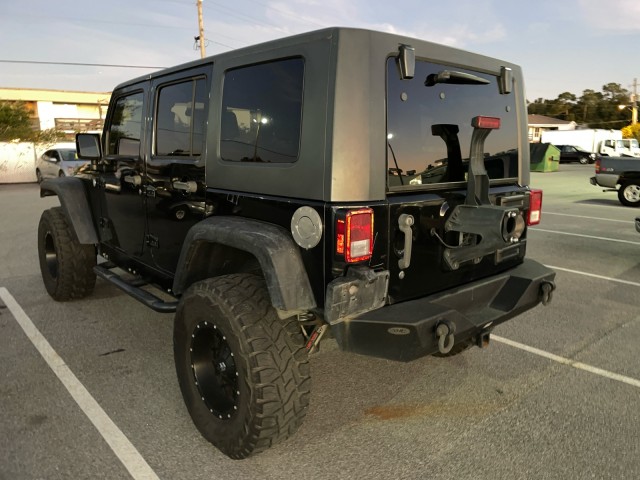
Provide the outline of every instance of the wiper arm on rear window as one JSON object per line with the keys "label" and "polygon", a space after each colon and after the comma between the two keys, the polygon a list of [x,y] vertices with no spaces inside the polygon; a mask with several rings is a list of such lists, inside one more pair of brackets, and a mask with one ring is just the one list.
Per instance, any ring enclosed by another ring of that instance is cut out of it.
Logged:
{"label": "wiper arm on rear window", "polygon": [[425,86],[433,86],[440,83],[453,84],[483,85],[489,84],[489,81],[476,75],[455,71],[443,70],[436,74],[432,74],[428,75],[425,81]]}

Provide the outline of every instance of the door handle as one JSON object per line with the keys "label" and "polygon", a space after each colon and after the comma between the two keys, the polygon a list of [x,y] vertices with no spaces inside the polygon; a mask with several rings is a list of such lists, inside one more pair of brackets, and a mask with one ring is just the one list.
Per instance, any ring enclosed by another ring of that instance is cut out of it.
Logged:
{"label": "door handle", "polygon": [[142,182],[141,181],[141,176],[139,175],[128,175],[123,177],[123,180],[127,183],[131,184],[135,186],[140,186]]}
{"label": "door handle", "polygon": [[183,191],[189,193],[194,193],[197,191],[198,187],[196,182],[194,181],[187,181],[183,182],[179,181],[173,181],[172,185],[174,189]]}
{"label": "door handle", "polygon": [[401,214],[398,220],[399,227],[404,236],[404,249],[403,257],[399,259],[398,264],[399,268],[403,270],[409,267],[411,259],[413,235],[413,232],[411,227],[414,223],[414,217],[407,214]]}

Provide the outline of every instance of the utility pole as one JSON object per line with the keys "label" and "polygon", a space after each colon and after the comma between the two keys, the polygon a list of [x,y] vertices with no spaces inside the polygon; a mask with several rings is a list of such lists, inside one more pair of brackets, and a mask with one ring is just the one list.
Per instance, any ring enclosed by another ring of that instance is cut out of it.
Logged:
{"label": "utility pole", "polygon": [[202,58],[206,57],[205,44],[204,27],[202,11],[202,0],[197,0],[198,21],[199,27],[199,35],[198,39],[200,44],[201,59]]}
{"label": "utility pole", "polygon": [[632,106],[632,125],[633,125],[637,124],[638,120],[638,115],[637,92],[638,82],[637,78],[634,78],[633,86],[632,103],[631,108]]}

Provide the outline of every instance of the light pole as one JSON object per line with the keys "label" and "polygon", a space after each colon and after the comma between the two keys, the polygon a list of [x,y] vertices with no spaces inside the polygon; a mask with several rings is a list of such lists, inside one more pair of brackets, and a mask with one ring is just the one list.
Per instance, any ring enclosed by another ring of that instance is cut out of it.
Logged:
{"label": "light pole", "polygon": [[632,112],[632,125],[636,125],[638,122],[638,113],[637,96],[638,82],[637,78],[634,78],[633,87],[633,92],[630,97],[631,105],[620,105],[617,107],[621,110],[625,108],[630,108]]}

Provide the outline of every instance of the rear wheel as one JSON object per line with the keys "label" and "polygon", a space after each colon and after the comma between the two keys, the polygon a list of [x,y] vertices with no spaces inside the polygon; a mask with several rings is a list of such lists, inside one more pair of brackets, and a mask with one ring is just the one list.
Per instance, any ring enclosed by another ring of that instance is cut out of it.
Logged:
{"label": "rear wheel", "polygon": [[618,191],[618,196],[619,200],[623,205],[632,207],[636,207],[640,206],[640,182],[632,182],[630,183],[626,183],[621,185]]}
{"label": "rear wheel", "polygon": [[82,298],[92,292],[95,285],[96,277],[93,268],[96,264],[96,251],[93,245],[80,244],[74,231],[69,224],[61,207],[55,207],[44,211],[41,217],[38,229],[38,250],[41,273],[47,291],[51,297],[58,301],[64,301]]}
{"label": "rear wheel", "polygon": [[233,274],[205,280],[192,285],[182,298],[176,314],[174,326],[174,353],[177,375],[184,400],[194,423],[204,437],[231,458],[240,459],[259,452],[288,437],[298,429],[306,414],[310,393],[310,375],[308,358],[297,319],[281,320],[272,307],[263,278],[247,274]]}

